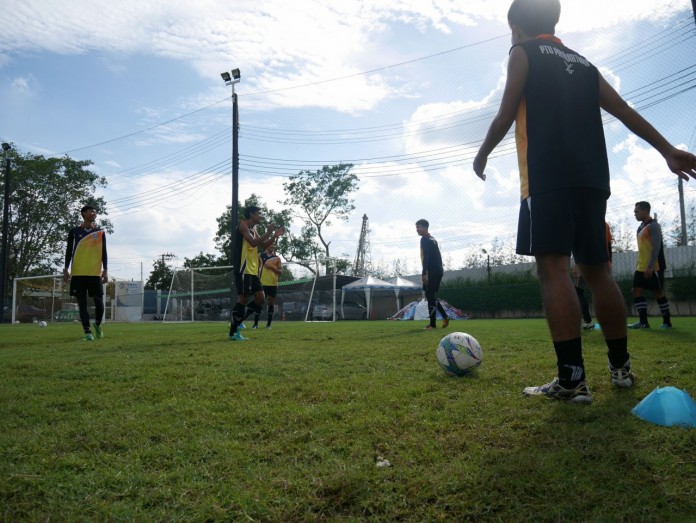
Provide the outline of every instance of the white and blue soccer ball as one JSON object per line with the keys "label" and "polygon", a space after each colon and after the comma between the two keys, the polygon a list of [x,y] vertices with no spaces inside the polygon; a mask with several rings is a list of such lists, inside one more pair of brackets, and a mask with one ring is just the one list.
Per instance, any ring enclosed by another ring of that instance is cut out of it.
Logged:
{"label": "white and blue soccer ball", "polygon": [[469,374],[481,364],[483,355],[482,348],[476,339],[467,333],[457,332],[449,334],[442,338],[437,348],[436,354],[438,363],[445,373],[452,376],[463,376]]}
{"label": "white and blue soccer ball", "polygon": [[43,328],[47,327],[47,322],[42,320],[43,321],[39,321],[39,325],[42,329]]}

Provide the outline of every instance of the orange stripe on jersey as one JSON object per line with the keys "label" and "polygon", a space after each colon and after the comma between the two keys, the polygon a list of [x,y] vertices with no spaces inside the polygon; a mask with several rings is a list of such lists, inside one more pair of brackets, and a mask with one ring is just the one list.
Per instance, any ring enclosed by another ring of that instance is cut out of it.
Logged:
{"label": "orange stripe on jersey", "polygon": [[517,112],[516,117],[515,136],[518,160],[518,164],[520,177],[520,182],[521,200],[526,199],[529,195],[528,149],[527,122],[527,111],[525,98],[523,97],[520,102]]}

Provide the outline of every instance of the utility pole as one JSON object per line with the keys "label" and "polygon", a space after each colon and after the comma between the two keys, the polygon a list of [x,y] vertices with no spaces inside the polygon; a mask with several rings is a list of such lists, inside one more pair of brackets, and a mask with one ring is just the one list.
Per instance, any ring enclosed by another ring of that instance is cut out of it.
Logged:
{"label": "utility pole", "polygon": [[687,227],[686,222],[685,204],[684,200],[683,179],[679,177],[678,181],[679,201],[680,208],[681,222],[681,233],[680,246],[686,246],[688,243]]}
{"label": "utility pole", "polygon": [[11,175],[11,162],[9,157],[9,153],[11,146],[7,143],[2,143],[2,147],[5,157],[5,174],[2,231],[2,245],[0,255],[0,323],[3,323],[5,318],[5,301],[7,276],[8,254],[9,216],[9,207]]}

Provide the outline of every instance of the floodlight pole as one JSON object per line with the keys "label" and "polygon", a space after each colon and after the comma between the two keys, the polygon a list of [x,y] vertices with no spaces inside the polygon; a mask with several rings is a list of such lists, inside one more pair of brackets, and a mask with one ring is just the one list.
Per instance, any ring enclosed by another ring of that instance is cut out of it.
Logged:
{"label": "floodlight pole", "polygon": [[7,275],[8,247],[9,223],[9,207],[11,175],[11,164],[9,156],[9,151],[12,147],[7,143],[2,143],[2,148],[4,152],[5,160],[4,194],[3,205],[2,238],[2,243],[0,257],[0,323],[4,323],[5,319],[5,302]]}
{"label": "floodlight pole", "polygon": [[239,130],[238,105],[237,95],[233,86],[240,81],[240,72],[238,68],[231,71],[222,73],[221,75],[226,84],[231,86],[232,116],[232,188],[230,246],[231,251],[230,256],[231,264],[234,268],[239,261],[234,260],[236,237],[236,232],[238,224],[239,204],[238,186],[239,166],[238,139]]}

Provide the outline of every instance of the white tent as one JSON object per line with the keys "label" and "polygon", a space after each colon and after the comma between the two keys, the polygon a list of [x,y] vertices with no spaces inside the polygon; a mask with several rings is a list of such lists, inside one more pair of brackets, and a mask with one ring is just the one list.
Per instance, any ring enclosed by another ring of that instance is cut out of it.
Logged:
{"label": "white tent", "polygon": [[394,285],[394,290],[396,298],[396,308],[398,311],[401,307],[401,304],[399,300],[400,293],[402,290],[407,291],[412,291],[416,289],[422,289],[422,286],[417,284],[410,280],[398,276],[387,279],[388,282]]}
{"label": "white tent", "polygon": [[350,283],[342,287],[341,302],[341,306],[343,305],[346,291],[364,291],[365,295],[366,305],[369,319],[371,316],[371,292],[377,290],[390,290],[398,293],[398,288],[393,284],[371,276],[367,276],[356,281]]}

